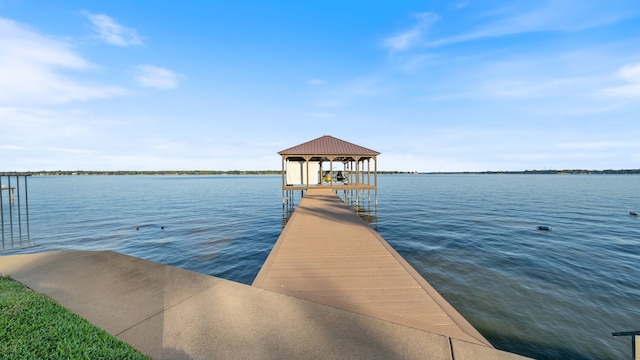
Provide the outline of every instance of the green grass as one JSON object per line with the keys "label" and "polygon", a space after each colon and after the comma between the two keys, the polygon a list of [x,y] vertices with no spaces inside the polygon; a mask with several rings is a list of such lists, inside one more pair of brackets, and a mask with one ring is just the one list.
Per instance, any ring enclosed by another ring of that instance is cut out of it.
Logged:
{"label": "green grass", "polygon": [[0,359],[149,359],[127,344],[101,329],[96,327],[81,317],[67,310],[46,296],[32,291],[16,281],[0,276]]}

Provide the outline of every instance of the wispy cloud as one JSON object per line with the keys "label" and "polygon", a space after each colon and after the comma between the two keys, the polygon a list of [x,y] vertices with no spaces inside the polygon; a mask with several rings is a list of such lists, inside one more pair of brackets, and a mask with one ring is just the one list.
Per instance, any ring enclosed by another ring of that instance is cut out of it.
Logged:
{"label": "wispy cloud", "polygon": [[8,19],[0,18],[0,80],[0,105],[14,105],[25,104],[34,105],[68,103],[74,101],[85,101],[90,99],[111,97],[125,94],[126,90],[119,86],[90,84],[81,82],[69,76],[68,70],[85,71],[93,69],[95,66],[78,54],[69,42],[44,35],[26,26]]}
{"label": "wispy cloud", "polygon": [[[504,62],[485,64],[467,69],[443,81],[436,87],[431,88],[423,99],[427,101],[468,100],[492,100],[504,101],[534,99],[581,98],[587,96],[589,92],[600,80],[597,76],[568,74],[561,71],[557,72],[546,71],[536,65],[514,64],[510,65]],[[500,70],[500,64],[505,65]]]}
{"label": "wispy cloud", "polygon": [[435,14],[427,12],[425,13],[420,13],[415,15],[416,23],[409,29],[387,38],[383,40],[383,46],[393,51],[399,51],[406,50],[420,43],[424,40],[423,38],[432,24],[440,18]]}
{"label": "wispy cloud", "polygon": [[623,66],[618,72],[619,77],[624,80],[635,83],[640,83],[640,61],[639,63],[631,64]]}
{"label": "wispy cloud", "polygon": [[41,63],[46,63],[47,65],[64,67],[74,69],[85,69],[91,66],[86,60],[73,52],[71,44],[63,40],[54,38],[41,34],[25,25],[12,20],[0,17],[0,58],[5,64],[18,62]]}
{"label": "wispy cloud", "polygon": [[[633,15],[621,8],[609,7],[603,3],[589,2],[578,0],[554,1],[549,0],[527,3],[518,3],[488,8],[482,16],[477,16],[474,21],[462,26],[451,22],[455,14],[439,14],[428,12],[417,14],[415,24],[406,30],[383,40],[383,45],[393,51],[407,50],[413,48],[433,48],[481,39],[507,36],[524,33],[558,31],[579,31],[609,24],[619,21]],[[429,31],[436,22],[438,22],[437,34],[443,34],[438,37],[431,36]],[[463,10],[468,6],[456,6],[456,10]]]}
{"label": "wispy cloud", "polygon": [[180,80],[185,76],[168,69],[152,65],[140,65],[136,67],[138,74],[135,79],[140,87],[150,87],[162,90],[166,90],[176,88],[179,84]]}
{"label": "wispy cloud", "polygon": [[623,83],[620,85],[603,88],[603,89],[596,91],[596,95],[601,95],[606,97],[627,98],[640,98],[640,63],[630,64],[621,67],[617,72],[617,78]]}
{"label": "wispy cloud", "polygon": [[89,19],[93,26],[94,31],[97,33],[99,38],[108,44],[125,47],[132,45],[143,45],[143,39],[135,29],[128,28],[120,24],[110,17],[104,14],[95,14],[88,12],[84,12],[84,15]]}
{"label": "wispy cloud", "polygon": [[306,82],[310,85],[324,85],[325,83],[325,81],[321,79],[315,78],[311,78],[313,79],[310,79]]}

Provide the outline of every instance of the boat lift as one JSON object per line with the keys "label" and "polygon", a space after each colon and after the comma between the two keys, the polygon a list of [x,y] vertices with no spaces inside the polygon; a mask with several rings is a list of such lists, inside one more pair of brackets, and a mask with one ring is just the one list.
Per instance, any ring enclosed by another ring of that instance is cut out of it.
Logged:
{"label": "boat lift", "polygon": [[17,246],[21,247],[30,244],[29,214],[28,203],[28,193],[27,178],[31,175],[25,174],[4,174],[0,173],[0,226],[2,247],[1,250],[11,249]]}

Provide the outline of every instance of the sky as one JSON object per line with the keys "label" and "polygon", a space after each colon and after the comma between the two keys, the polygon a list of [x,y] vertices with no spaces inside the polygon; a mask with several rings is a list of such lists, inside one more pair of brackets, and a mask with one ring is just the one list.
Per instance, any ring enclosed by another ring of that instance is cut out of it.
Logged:
{"label": "sky", "polygon": [[0,0],[0,171],[87,170],[279,170],[282,164],[277,152],[327,134],[380,152],[377,169],[430,172],[465,171],[511,171],[557,169],[640,169],[640,2],[636,0],[440,1],[268,1],[130,1]]}

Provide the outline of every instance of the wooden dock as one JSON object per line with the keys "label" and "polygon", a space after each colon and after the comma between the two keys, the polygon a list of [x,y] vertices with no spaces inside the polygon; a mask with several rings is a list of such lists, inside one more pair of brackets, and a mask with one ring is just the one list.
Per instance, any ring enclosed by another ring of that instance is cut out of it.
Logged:
{"label": "wooden dock", "polygon": [[254,282],[253,286],[341,309],[346,310],[448,337],[491,347],[490,343],[464,318],[375,231],[368,225],[330,189],[317,188],[308,190],[290,219]]}

